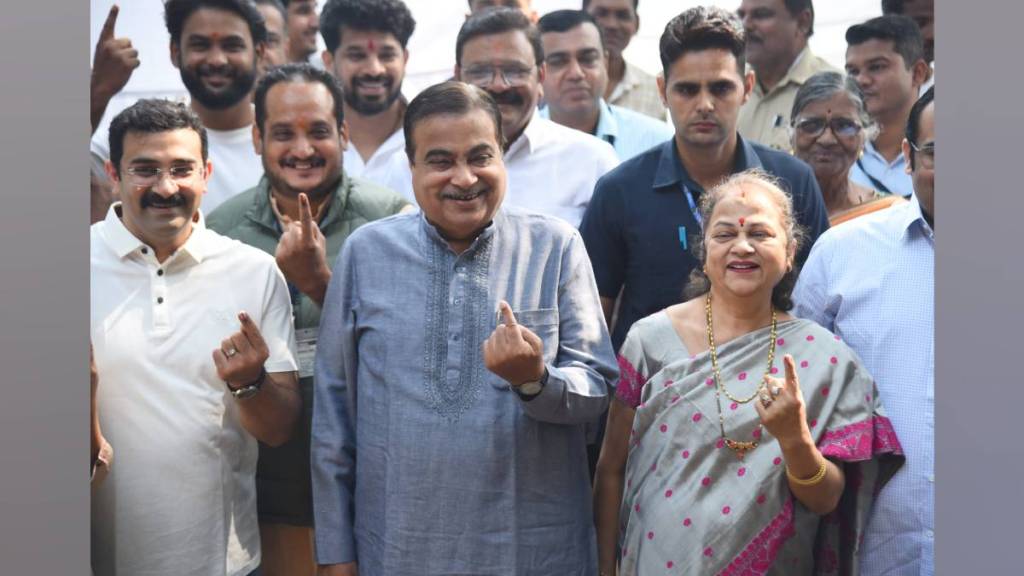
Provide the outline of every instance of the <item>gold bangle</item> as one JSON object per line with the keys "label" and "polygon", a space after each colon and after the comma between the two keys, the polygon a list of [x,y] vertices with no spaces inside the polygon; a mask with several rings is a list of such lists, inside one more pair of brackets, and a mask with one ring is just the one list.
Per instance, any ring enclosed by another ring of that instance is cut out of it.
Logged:
{"label": "gold bangle", "polygon": [[827,472],[827,461],[822,457],[822,462],[817,472],[812,477],[805,479],[801,479],[793,475],[787,465],[786,472],[788,478],[790,482],[799,486],[814,486],[820,483],[824,478]]}

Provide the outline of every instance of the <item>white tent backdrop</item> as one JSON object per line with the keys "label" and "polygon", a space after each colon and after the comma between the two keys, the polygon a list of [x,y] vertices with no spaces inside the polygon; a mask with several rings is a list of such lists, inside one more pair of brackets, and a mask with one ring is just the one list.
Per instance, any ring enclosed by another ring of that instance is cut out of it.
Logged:
{"label": "white tent backdrop", "polygon": [[[169,37],[164,26],[162,0],[122,0],[115,35],[129,37],[139,51],[141,64],[122,93],[111,102],[105,121],[139,97],[154,96],[184,97],[186,93],[177,70],[171,65],[168,47]],[[403,92],[410,98],[427,86],[450,77],[454,66],[454,46],[457,33],[468,10],[467,0],[406,0],[417,22],[416,30],[409,42],[410,57]],[[849,25],[881,14],[880,0],[818,0],[815,5],[816,12],[815,33],[810,42],[813,51],[841,69],[845,50],[844,32]],[[642,27],[625,52],[628,60],[653,73],[659,71],[658,40],[665,24],[674,16],[686,8],[701,4],[721,6],[728,9],[737,9],[740,0],[708,0],[704,2],[660,0],[642,0],[638,8]],[[90,66],[97,37],[113,0],[91,0],[91,18]],[[580,7],[581,0],[533,0],[534,7],[541,14],[558,9]]]}

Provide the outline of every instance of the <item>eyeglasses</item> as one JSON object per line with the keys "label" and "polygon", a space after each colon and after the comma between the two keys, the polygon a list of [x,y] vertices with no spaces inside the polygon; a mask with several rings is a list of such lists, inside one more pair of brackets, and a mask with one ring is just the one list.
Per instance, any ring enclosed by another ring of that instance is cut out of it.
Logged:
{"label": "eyeglasses", "polygon": [[824,131],[828,126],[836,136],[842,138],[850,138],[855,136],[861,132],[862,126],[858,123],[852,120],[845,118],[833,118],[827,121],[823,118],[808,118],[800,120],[795,123],[795,128],[803,135],[807,137],[816,138],[823,134]]}
{"label": "eyeglasses", "polygon": [[127,168],[125,171],[131,184],[138,187],[150,187],[156,185],[166,174],[177,186],[186,185],[192,182],[195,176],[201,173],[201,170],[197,170],[195,166],[189,165],[183,166],[175,166],[168,169],[164,169],[153,166],[135,166]]}
{"label": "eyeglasses", "polygon": [[935,165],[935,144],[933,142],[920,147],[913,143],[910,144],[913,149],[917,154],[917,158],[920,162],[921,166],[928,169],[934,169]]}
{"label": "eyeglasses", "polygon": [[479,87],[485,87],[491,85],[500,74],[505,85],[512,87],[525,85],[528,81],[535,67],[526,68],[519,66],[501,67],[481,66],[477,67],[468,68],[462,71],[462,76],[465,81]]}

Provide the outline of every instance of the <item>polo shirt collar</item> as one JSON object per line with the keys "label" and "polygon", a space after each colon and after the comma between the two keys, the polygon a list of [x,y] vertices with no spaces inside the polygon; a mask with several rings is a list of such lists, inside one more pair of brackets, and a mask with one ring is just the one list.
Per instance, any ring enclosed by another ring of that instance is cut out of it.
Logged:
{"label": "polo shirt collar", "polygon": [[[104,237],[107,244],[121,260],[147,245],[126,228],[119,214],[122,204],[119,200],[111,205],[105,218]],[[214,248],[210,245],[204,217],[201,211],[197,211],[198,219],[192,223],[192,233],[177,253],[188,257],[198,264]]]}
{"label": "polo shirt collar", "polygon": [[618,136],[618,122],[610,105],[602,98],[599,101],[599,116],[597,125],[595,131],[595,136],[605,141],[614,146],[616,140]]}
{"label": "polo shirt collar", "polygon": [[[257,192],[254,196],[253,203],[245,215],[249,220],[278,234],[282,232],[276,215],[270,202],[270,187],[269,180],[264,173],[256,186]],[[346,172],[342,169],[341,179],[317,226],[326,235],[334,225],[341,221],[341,216],[345,211],[352,183]]]}
{"label": "polo shirt collar", "polygon": [[[689,176],[678,155],[676,145],[676,140],[674,137],[661,145],[660,155],[653,182],[654,189],[677,187],[680,182],[693,190],[702,190],[702,187]],[[737,142],[733,172],[736,173],[755,168],[763,168],[762,164],[753,146],[737,134]]]}

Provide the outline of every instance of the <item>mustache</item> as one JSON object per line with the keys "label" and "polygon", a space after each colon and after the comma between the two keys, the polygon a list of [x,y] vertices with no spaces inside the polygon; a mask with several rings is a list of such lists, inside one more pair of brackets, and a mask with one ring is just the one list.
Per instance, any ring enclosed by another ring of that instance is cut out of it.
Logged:
{"label": "mustache", "polygon": [[326,159],[320,156],[315,156],[307,159],[289,158],[285,158],[281,160],[280,164],[285,167],[292,168],[296,168],[296,164],[302,163],[304,164],[308,163],[311,167],[316,168],[323,167],[326,163]]}
{"label": "mustache", "polygon": [[368,83],[381,83],[388,87],[392,86],[394,82],[390,75],[386,74],[380,74],[382,75],[374,76],[367,75],[355,77],[352,80],[354,88]]}
{"label": "mustache", "polygon": [[197,73],[199,77],[214,75],[222,75],[231,78],[235,78],[237,75],[237,70],[231,65],[227,64],[219,66],[214,66],[205,64],[197,67]]}
{"label": "mustache", "polygon": [[140,198],[140,204],[143,209],[150,207],[164,208],[169,207],[178,207],[186,205],[185,198],[181,194],[177,194],[167,197],[162,196],[152,191],[148,191]]}
{"label": "mustache", "polygon": [[441,199],[458,200],[469,200],[489,192],[490,191],[490,187],[482,183],[478,183],[465,190],[452,187],[442,190],[441,195]]}
{"label": "mustache", "polygon": [[502,104],[516,106],[520,106],[525,103],[525,99],[518,91],[508,90],[500,93],[487,90],[488,94],[494,99],[496,103],[500,105]]}

